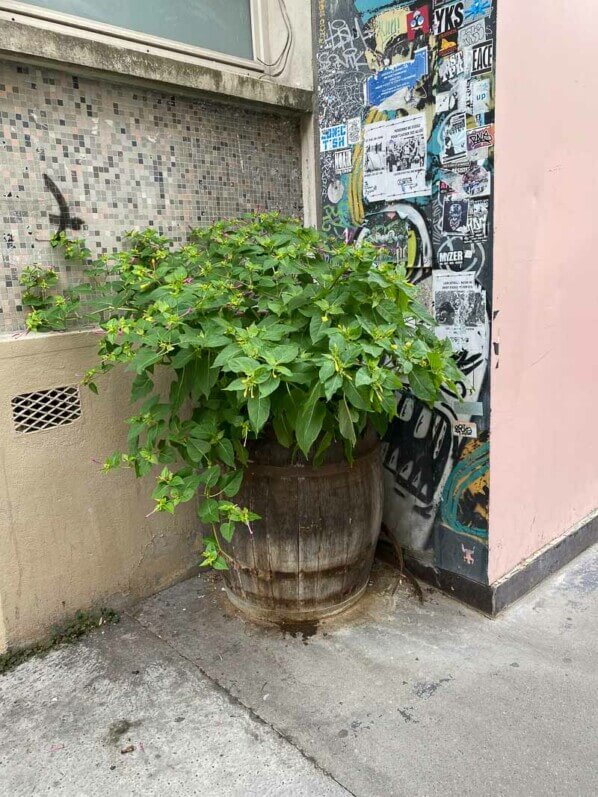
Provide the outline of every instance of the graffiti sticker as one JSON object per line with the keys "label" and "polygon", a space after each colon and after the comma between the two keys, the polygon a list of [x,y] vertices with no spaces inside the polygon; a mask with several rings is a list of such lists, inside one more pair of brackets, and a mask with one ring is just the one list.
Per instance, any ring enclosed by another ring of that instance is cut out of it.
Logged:
{"label": "graffiti sticker", "polygon": [[362,128],[361,117],[357,116],[358,117],[351,118],[347,120],[347,141],[349,145],[355,145],[359,143],[361,138],[361,132]]}
{"label": "graffiti sticker", "polygon": [[426,5],[407,13],[407,32],[408,38],[411,42],[415,38],[416,34],[423,33],[429,33],[430,29],[429,9]]}
{"label": "graffiti sticker", "polygon": [[478,435],[477,430],[477,426],[475,422],[467,421],[454,420],[452,425],[453,435],[462,438],[476,439]]}
{"label": "graffiti sticker", "polygon": [[494,124],[476,128],[467,131],[467,151],[470,152],[490,147],[494,145]]}
{"label": "graffiti sticker", "polygon": [[343,123],[327,128],[320,130],[320,152],[326,152],[346,148],[348,145],[347,134],[347,125]]}
{"label": "graffiti sticker", "polygon": [[460,0],[457,2],[452,2],[434,9],[433,16],[433,30],[436,35],[442,34],[448,31],[456,30],[463,24],[464,18],[464,3]]}
{"label": "graffiti sticker", "polygon": [[493,66],[493,54],[494,50],[492,41],[488,41],[477,45],[472,48],[472,63],[471,74],[474,75],[490,71]]}

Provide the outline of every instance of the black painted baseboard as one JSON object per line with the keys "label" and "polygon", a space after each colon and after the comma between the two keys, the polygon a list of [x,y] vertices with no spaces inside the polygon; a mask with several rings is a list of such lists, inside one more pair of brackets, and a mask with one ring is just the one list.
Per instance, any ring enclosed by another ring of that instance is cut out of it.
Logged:
{"label": "black painted baseboard", "polygon": [[[405,559],[406,566],[413,575],[457,599],[493,617],[526,594],[548,577],[556,572],[585,550],[598,541],[598,515],[594,515],[586,522],[581,524],[568,534],[557,539],[551,546],[547,547],[493,584],[478,583],[458,574],[423,563],[406,552]],[[397,565],[397,558],[393,546],[387,540],[381,540],[378,545],[377,554],[380,559]]]}

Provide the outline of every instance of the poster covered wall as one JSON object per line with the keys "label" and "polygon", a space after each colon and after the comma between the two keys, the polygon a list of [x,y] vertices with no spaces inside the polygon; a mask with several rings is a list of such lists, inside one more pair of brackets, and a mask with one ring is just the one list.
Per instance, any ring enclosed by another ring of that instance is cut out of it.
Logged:
{"label": "poster covered wall", "polygon": [[384,442],[385,524],[401,544],[425,558],[432,556],[437,566],[479,581],[487,581],[489,474],[489,345],[492,314],[492,204],[494,157],[494,69],[496,0],[415,0],[319,0],[318,41],[318,91],[321,150],[322,228],[357,245],[365,239],[386,248],[420,288],[420,297],[436,320],[438,336],[450,339],[464,377],[457,396],[446,394],[432,409],[407,392],[398,396],[398,415]]}

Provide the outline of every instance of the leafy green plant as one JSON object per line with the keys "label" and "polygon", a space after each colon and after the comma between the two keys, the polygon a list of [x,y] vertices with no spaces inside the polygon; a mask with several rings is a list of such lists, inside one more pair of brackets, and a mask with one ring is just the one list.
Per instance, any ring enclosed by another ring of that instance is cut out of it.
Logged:
{"label": "leafy green plant", "polygon": [[[94,282],[70,291],[60,312],[56,309],[60,296],[50,295],[56,281],[54,273],[36,268],[25,271],[26,301],[32,306],[28,329],[62,329],[80,313],[84,299],[101,320],[100,363],[83,380],[96,391],[96,376],[122,363],[135,374],[130,398],[141,405],[129,420],[128,451],[115,453],[103,466],[107,471],[125,464],[142,477],[158,466],[154,511],[174,512],[176,506],[200,494],[199,519],[213,529],[205,540],[204,563],[224,570],[227,565],[220,539],[230,540],[237,526],[248,526],[258,517],[232,500],[240,489],[248,457],[247,442],[271,430],[280,444],[319,464],[332,442],[342,439],[348,459],[369,422],[381,435],[396,412],[396,392],[408,388],[423,401],[433,404],[443,388],[453,392],[460,374],[453,361],[450,343],[434,336],[434,321],[416,299],[416,290],[402,269],[369,243],[354,248],[277,214],[265,214],[234,221],[220,221],[209,228],[193,231],[187,244],[177,247],[153,230],[129,233],[129,248],[94,265],[90,272]],[[156,387],[156,376],[166,368],[173,378],[167,400]],[[77,242],[78,255],[88,255],[83,243]]]}

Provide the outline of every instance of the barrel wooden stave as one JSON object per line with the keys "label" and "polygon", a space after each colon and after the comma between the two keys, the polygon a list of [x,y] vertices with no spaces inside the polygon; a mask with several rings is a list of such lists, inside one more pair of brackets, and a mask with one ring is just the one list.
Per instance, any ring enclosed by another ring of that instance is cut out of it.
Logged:
{"label": "barrel wooden stave", "polygon": [[252,522],[253,534],[238,526],[232,541],[223,548],[235,561],[225,576],[227,591],[233,603],[251,616],[272,621],[318,619],[336,613],[357,600],[367,584],[380,527],[383,506],[381,462],[377,441],[371,441],[366,451],[362,445],[352,466],[333,452],[331,461],[316,469],[305,463],[269,465],[263,459],[281,460],[280,451],[274,456],[257,456],[246,472],[243,488],[235,500],[259,514],[262,520]]}

